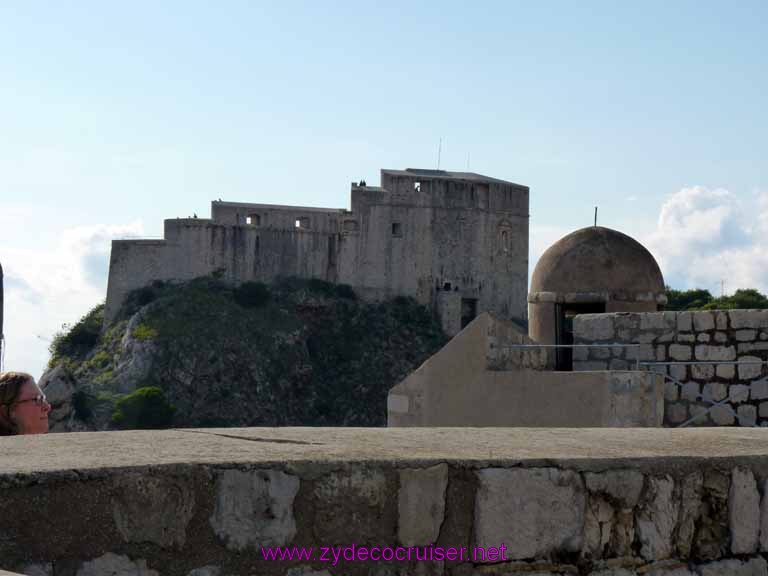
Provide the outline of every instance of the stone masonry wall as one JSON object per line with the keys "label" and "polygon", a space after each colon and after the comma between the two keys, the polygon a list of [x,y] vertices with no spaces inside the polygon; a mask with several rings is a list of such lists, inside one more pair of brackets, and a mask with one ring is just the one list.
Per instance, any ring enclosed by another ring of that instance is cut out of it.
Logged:
{"label": "stone masonry wall", "polygon": [[[736,361],[740,364],[657,365],[644,367],[667,375],[665,398],[665,426],[676,426],[698,415],[691,425],[706,426],[768,426],[768,373],[765,365],[748,363],[768,360],[768,310],[728,310],[723,311],[634,313],[580,315],[574,319],[574,342],[581,344],[597,343],[640,344],[636,349],[612,348],[574,349],[574,370],[619,370],[632,369],[636,360],[652,362]],[[702,414],[716,403],[707,414]]]}
{"label": "stone masonry wall", "polygon": [[[733,575],[768,576],[768,565],[762,554],[768,551],[768,504],[766,479],[745,467],[649,472],[627,469],[586,472],[554,466],[526,468],[485,467],[467,468],[442,464],[420,467],[371,466],[366,464],[318,473],[273,467],[200,468],[194,471],[156,470],[3,486],[1,556],[4,567],[32,576],[211,576],[236,575],[315,576],[506,575],[510,574],[620,576],[650,575],[685,576]],[[506,547],[507,563],[431,561],[391,562],[342,561],[336,567],[320,561],[263,561],[261,546],[461,546]]]}

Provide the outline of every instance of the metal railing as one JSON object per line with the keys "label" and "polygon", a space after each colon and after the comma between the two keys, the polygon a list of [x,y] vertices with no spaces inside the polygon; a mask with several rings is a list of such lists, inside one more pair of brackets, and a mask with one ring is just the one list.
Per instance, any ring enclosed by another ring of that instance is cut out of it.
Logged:
{"label": "metal railing", "polygon": [[[702,417],[707,415],[715,408],[719,406],[725,407],[734,417],[738,421],[740,426],[749,427],[757,427],[757,423],[745,424],[742,423],[743,417],[739,415],[737,411],[727,404],[730,400],[730,394],[718,401],[705,397],[703,391],[690,401],[695,402],[699,401],[711,404],[708,408],[686,420],[675,427],[685,427],[689,425]],[[738,366],[755,365],[763,365],[768,364],[768,361],[751,360],[745,361],[741,361],[737,360],[723,361],[645,361],[637,363],[641,366],[653,366],[657,365],[670,366],[683,365],[687,366],[692,365],[734,365]],[[666,381],[671,382],[680,388],[679,395],[681,394],[684,383],[665,372],[660,372]]]}

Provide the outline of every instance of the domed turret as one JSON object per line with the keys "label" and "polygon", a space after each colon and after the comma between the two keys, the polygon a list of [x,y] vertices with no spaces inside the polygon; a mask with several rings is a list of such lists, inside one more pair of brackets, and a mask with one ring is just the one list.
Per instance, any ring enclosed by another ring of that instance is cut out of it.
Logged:
{"label": "domed turret", "polygon": [[[657,262],[647,249],[634,239],[618,231],[602,227],[594,226],[578,230],[564,237],[548,248],[538,261],[532,276],[529,297],[529,332],[531,337],[540,343],[559,344],[572,344],[572,317],[581,313],[620,312],[651,312],[666,303],[664,280]],[[559,353],[558,367],[565,370],[570,362],[570,354]]]}

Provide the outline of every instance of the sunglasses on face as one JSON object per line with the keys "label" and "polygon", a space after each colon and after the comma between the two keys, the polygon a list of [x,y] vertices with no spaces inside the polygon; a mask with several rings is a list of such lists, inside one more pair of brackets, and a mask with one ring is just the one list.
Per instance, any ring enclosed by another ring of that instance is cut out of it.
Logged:
{"label": "sunglasses on face", "polygon": [[14,404],[20,404],[30,402],[34,402],[38,406],[43,406],[47,401],[45,394],[38,394],[36,396],[16,401]]}

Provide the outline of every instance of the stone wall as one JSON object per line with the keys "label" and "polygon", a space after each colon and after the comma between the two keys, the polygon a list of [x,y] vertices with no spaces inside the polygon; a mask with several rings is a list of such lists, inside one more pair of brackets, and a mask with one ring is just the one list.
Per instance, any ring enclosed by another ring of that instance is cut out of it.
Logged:
{"label": "stone wall", "polygon": [[[647,362],[681,362],[676,365],[658,365],[645,367],[668,375],[665,394],[665,425],[676,426],[698,415],[692,425],[745,426],[768,425],[768,373],[765,365],[749,363],[768,360],[768,310],[729,310],[725,311],[635,313],[580,315],[574,319],[574,338],[576,343],[595,343],[640,344],[636,349],[611,348],[574,350],[574,370],[622,370],[634,367],[636,359]],[[740,364],[688,365],[683,363],[693,361],[738,361]],[[720,403],[704,414],[715,403]]]}
{"label": "stone wall", "polygon": [[[0,459],[0,559],[3,568],[34,576],[467,576],[484,575],[699,576],[722,575],[768,576],[768,456],[765,430],[673,430],[522,430],[212,429],[183,431],[70,434],[5,439]],[[505,547],[505,561],[476,559],[390,561],[342,560],[336,565],[320,560],[321,546],[348,547]],[[312,546],[316,552],[311,560],[265,561],[261,549],[267,546]]]}

